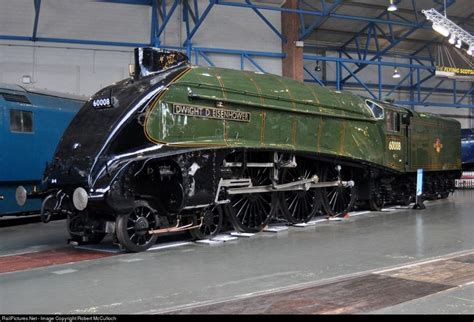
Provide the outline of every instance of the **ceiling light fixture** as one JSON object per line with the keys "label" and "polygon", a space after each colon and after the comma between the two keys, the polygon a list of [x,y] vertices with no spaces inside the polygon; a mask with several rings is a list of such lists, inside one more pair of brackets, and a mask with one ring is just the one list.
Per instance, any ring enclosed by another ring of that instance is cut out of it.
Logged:
{"label": "ceiling light fixture", "polygon": [[401,75],[398,71],[398,69],[399,68],[395,67],[393,73],[392,78],[395,78],[396,79],[401,77]]}
{"label": "ceiling light fixture", "polygon": [[472,52],[474,48],[474,36],[470,33],[459,26],[446,17],[446,10],[444,15],[439,13],[436,9],[432,8],[428,10],[422,10],[422,13],[425,15],[427,19],[433,23],[432,28],[441,34],[446,37],[451,35],[449,39],[449,43],[456,46],[458,48],[462,48],[463,44],[467,46],[470,50]]}
{"label": "ceiling light fixture", "polygon": [[467,51],[467,55],[468,54],[472,56],[473,56],[474,52],[474,45],[471,45]]}
{"label": "ceiling light fixture", "polygon": [[390,4],[387,9],[387,11],[392,12],[397,10],[398,9],[394,2],[394,0],[390,0]]}
{"label": "ceiling light fixture", "polygon": [[321,71],[321,67],[319,63],[319,61],[316,62],[315,71],[317,72]]}
{"label": "ceiling light fixture", "polygon": [[432,28],[439,33],[445,37],[449,36],[450,32],[445,26],[439,24],[433,23]]}

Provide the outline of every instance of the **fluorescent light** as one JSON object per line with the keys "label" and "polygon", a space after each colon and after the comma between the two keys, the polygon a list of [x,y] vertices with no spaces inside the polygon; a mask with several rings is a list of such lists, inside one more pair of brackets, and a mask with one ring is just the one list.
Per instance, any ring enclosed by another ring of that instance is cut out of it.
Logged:
{"label": "fluorescent light", "polygon": [[395,78],[400,78],[401,76],[401,75],[398,71],[397,67],[395,67],[394,70],[392,77]]}
{"label": "fluorescent light", "polygon": [[388,11],[392,12],[397,10],[398,9],[396,5],[395,5],[393,0],[390,0],[390,4],[387,9],[387,11]]}
{"label": "fluorescent light", "polygon": [[474,52],[474,39],[471,33],[465,30],[447,18],[446,13],[444,15],[439,13],[436,9],[432,8],[427,10],[422,10],[422,12],[426,17],[426,19],[432,22],[432,28],[447,38],[450,34],[449,43],[455,46],[457,48],[463,48],[464,45],[466,49],[469,53]]}
{"label": "fluorescent light", "polygon": [[439,33],[445,37],[449,36],[450,33],[448,29],[445,27],[441,25],[433,23],[432,28]]}
{"label": "fluorescent light", "polygon": [[474,50],[474,45],[471,45],[467,51],[468,54],[472,56],[473,56]]}

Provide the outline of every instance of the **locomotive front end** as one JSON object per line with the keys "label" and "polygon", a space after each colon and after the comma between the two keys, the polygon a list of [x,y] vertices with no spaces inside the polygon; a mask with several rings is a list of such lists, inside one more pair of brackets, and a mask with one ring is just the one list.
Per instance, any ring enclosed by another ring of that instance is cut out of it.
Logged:
{"label": "locomotive front end", "polygon": [[133,208],[133,195],[129,195],[123,182],[117,182],[127,164],[148,154],[156,152],[162,147],[146,139],[143,129],[143,125],[146,109],[165,90],[172,79],[187,68],[187,56],[177,52],[169,52],[146,48],[136,48],[135,53],[135,68],[130,78],[126,79],[100,90],[87,101],[69,125],[59,143],[53,159],[46,167],[40,189],[29,193],[21,186],[17,188],[16,198],[19,205],[24,204],[27,198],[43,198],[41,215],[44,222],[48,222],[53,215],[62,213],[68,215],[68,228],[73,240],[80,242],[97,242],[107,233],[113,231],[113,225],[103,220],[95,220],[98,214],[113,214]]}

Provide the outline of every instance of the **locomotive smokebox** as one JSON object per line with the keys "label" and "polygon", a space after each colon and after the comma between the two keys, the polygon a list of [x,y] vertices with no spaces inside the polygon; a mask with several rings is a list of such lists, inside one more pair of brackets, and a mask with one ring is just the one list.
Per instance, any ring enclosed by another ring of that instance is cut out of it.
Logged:
{"label": "locomotive smokebox", "polygon": [[180,52],[163,50],[161,49],[148,47],[144,48],[135,48],[134,52],[135,56],[135,70],[132,76],[137,80],[146,76],[172,68],[188,63],[188,57],[184,54]]}

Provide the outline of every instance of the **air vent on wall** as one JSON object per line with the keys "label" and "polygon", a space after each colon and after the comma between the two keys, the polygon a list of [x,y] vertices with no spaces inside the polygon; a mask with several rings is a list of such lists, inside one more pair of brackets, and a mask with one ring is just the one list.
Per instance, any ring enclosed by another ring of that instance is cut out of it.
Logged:
{"label": "air vent on wall", "polygon": [[1,96],[7,101],[20,103],[27,104],[31,104],[31,103],[28,98],[24,95],[13,94],[5,93],[0,93]]}

